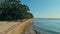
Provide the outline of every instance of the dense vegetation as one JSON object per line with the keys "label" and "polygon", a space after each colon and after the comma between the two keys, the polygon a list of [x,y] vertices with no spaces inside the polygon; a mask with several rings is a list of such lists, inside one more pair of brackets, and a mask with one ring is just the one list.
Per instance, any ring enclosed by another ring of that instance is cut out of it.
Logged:
{"label": "dense vegetation", "polygon": [[24,19],[33,18],[33,15],[29,12],[30,10],[28,6],[27,5],[23,5],[20,0],[0,0],[0,20],[19,20]]}

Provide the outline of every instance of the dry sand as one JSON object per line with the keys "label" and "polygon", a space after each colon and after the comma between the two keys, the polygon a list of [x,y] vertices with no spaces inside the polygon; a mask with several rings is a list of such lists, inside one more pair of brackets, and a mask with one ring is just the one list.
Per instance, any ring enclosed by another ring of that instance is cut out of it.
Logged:
{"label": "dry sand", "polygon": [[4,21],[2,22],[1,20],[0,25],[0,34],[25,34],[26,29],[29,27],[32,22],[32,19],[26,19],[25,21],[21,22],[8,22]]}

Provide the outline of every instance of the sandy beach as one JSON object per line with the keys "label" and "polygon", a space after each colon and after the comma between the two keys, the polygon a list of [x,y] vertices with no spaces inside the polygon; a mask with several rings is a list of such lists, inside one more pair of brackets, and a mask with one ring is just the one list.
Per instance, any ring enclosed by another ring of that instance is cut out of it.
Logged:
{"label": "sandy beach", "polygon": [[22,22],[9,22],[4,21],[2,22],[1,20],[0,25],[0,34],[25,34],[26,29],[29,27],[32,22],[32,19],[28,19]]}

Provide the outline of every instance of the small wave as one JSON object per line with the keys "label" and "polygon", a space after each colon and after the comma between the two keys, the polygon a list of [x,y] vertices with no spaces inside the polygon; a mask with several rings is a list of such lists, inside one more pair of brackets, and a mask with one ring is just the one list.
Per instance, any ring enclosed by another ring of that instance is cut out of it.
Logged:
{"label": "small wave", "polygon": [[[39,27],[33,26],[33,30],[37,33],[39,33],[37,34],[41,33],[41,31],[42,30],[42,31],[45,31],[43,32],[42,32],[43,33],[46,32],[45,33],[49,32],[47,33],[59,34],[60,34],[60,32],[52,30],[50,30],[46,29],[48,30],[44,29],[43,30],[41,28]],[[40,30],[38,29],[41,29],[41,30]]]}
{"label": "small wave", "polygon": [[45,30],[45,32],[53,33],[58,34],[60,34],[59,32],[50,30]]}

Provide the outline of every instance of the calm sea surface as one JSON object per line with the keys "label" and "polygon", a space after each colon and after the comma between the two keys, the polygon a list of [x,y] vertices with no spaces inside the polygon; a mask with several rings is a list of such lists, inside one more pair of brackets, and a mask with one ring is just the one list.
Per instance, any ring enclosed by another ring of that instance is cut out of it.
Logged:
{"label": "calm sea surface", "polygon": [[37,30],[38,33],[36,34],[40,33],[45,34],[60,34],[60,18],[56,19],[58,18],[37,18],[33,20],[35,21],[34,22],[33,26],[35,30]]}

